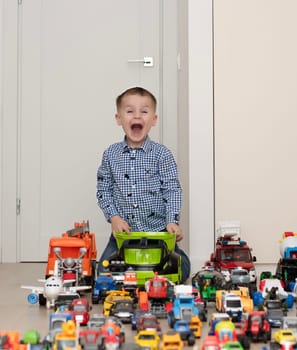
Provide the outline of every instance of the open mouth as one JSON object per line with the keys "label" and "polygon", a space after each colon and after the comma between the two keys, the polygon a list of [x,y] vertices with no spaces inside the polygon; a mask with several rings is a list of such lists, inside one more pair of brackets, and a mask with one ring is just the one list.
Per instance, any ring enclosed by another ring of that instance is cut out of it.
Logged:
{"label": "open mouth", "polygon": [[131,129],[134,131],[141,131],[143,128],[144,127],[140,124],[136,123],[131,125]]}

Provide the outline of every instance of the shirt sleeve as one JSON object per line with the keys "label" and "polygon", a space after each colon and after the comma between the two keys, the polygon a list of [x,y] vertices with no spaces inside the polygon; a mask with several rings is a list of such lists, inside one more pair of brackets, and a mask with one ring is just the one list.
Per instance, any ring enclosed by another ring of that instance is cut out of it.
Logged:
{"label": "shirt sleeve", "polygon": [[177,166],[173,155],[170,150],[166,149],[166,151],[160,162],[160,168],[159,166],[161,185],[161,189],[163,194],[163,198],[166,208],[166,224],[171,223],[175,223],[179,224],[180,218],[180,214],[182,202],[182,191],[179,180]]}
{"label": "shirt sleeve", "polygon": [[97,171],[97,202],[103,213],[107,221],[110,222],[110,219],[112,216],[119,215],[113,200],[113,183],[112,174],[109,163],[108,157],[108,153],[106,150],[103,154],[102,161]]}

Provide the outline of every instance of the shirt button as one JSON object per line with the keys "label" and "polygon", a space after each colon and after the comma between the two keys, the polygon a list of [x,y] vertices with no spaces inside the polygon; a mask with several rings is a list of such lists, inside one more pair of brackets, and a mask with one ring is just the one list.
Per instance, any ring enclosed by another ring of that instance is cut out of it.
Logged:
{"label": "shirt button", "polygon": [[136,185],[134,183],[132,186],[132,189],[135,189],[136,187]]}
{"label": "shirt button", "polygon": [[138,205],[137,204],[133,204],[133,208],[137,209],[138,207]]}

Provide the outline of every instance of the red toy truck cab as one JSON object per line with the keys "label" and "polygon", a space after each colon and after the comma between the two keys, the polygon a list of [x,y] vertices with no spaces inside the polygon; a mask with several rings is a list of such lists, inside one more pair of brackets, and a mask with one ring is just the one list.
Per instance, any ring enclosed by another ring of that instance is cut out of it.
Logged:
{"label": "red toy truck cab", "polygon": [[73,300],[69,308],[69,312],[72,314],[72,318],[75,322],[80,324],[81,325],[85,325],[88,323],[91,309],[91,305],[90,307],[89,302],[86,298],[79,298]]}
{"label": "red toy truck cab", "polygon": [[88,222],[83,222],[81,223],[75,223],[74,228],[63,233],[61,237],[54,237],[50,239],[48,255],[48,261],[45,274],[47,278],[53,275],[57,275],[64,280],[75,280],[77,285],[93,285],[95,277],[97,252],[96,247],[95,234],[90,232]]}
{"label": "red toy truck cab", "polygon": [[141,316],[140,317],[137,322],[136,329],[137,327],[137,331],[144,330],[151,330],[153,329],[157,331],[157,332],[161,332],[161,325],[156,315],[155,315],[148,313]]}

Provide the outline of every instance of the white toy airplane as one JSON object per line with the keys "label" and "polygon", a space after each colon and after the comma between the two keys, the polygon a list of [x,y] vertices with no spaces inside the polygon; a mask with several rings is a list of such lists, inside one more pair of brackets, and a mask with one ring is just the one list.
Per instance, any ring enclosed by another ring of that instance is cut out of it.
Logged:
{"label": "white toy airplane", "polygon": [[62,281],[62,278],[51,276],[45,280],[41,279],[37,280],[44,283],[44,286],[30,286],[22,285],[21,288],[26,289],[30,289],[33,291],[28,295],[27,299],[30,304],[36,304],[39,300],[39,296],[41,293],[46,300],[46,308],[54,307],[55,300],[57,299],[60,294],[70,293],[69,294],[79,291],[93,288],[90,286],[66,286],[76,281],[74,280],[68,280]]}

